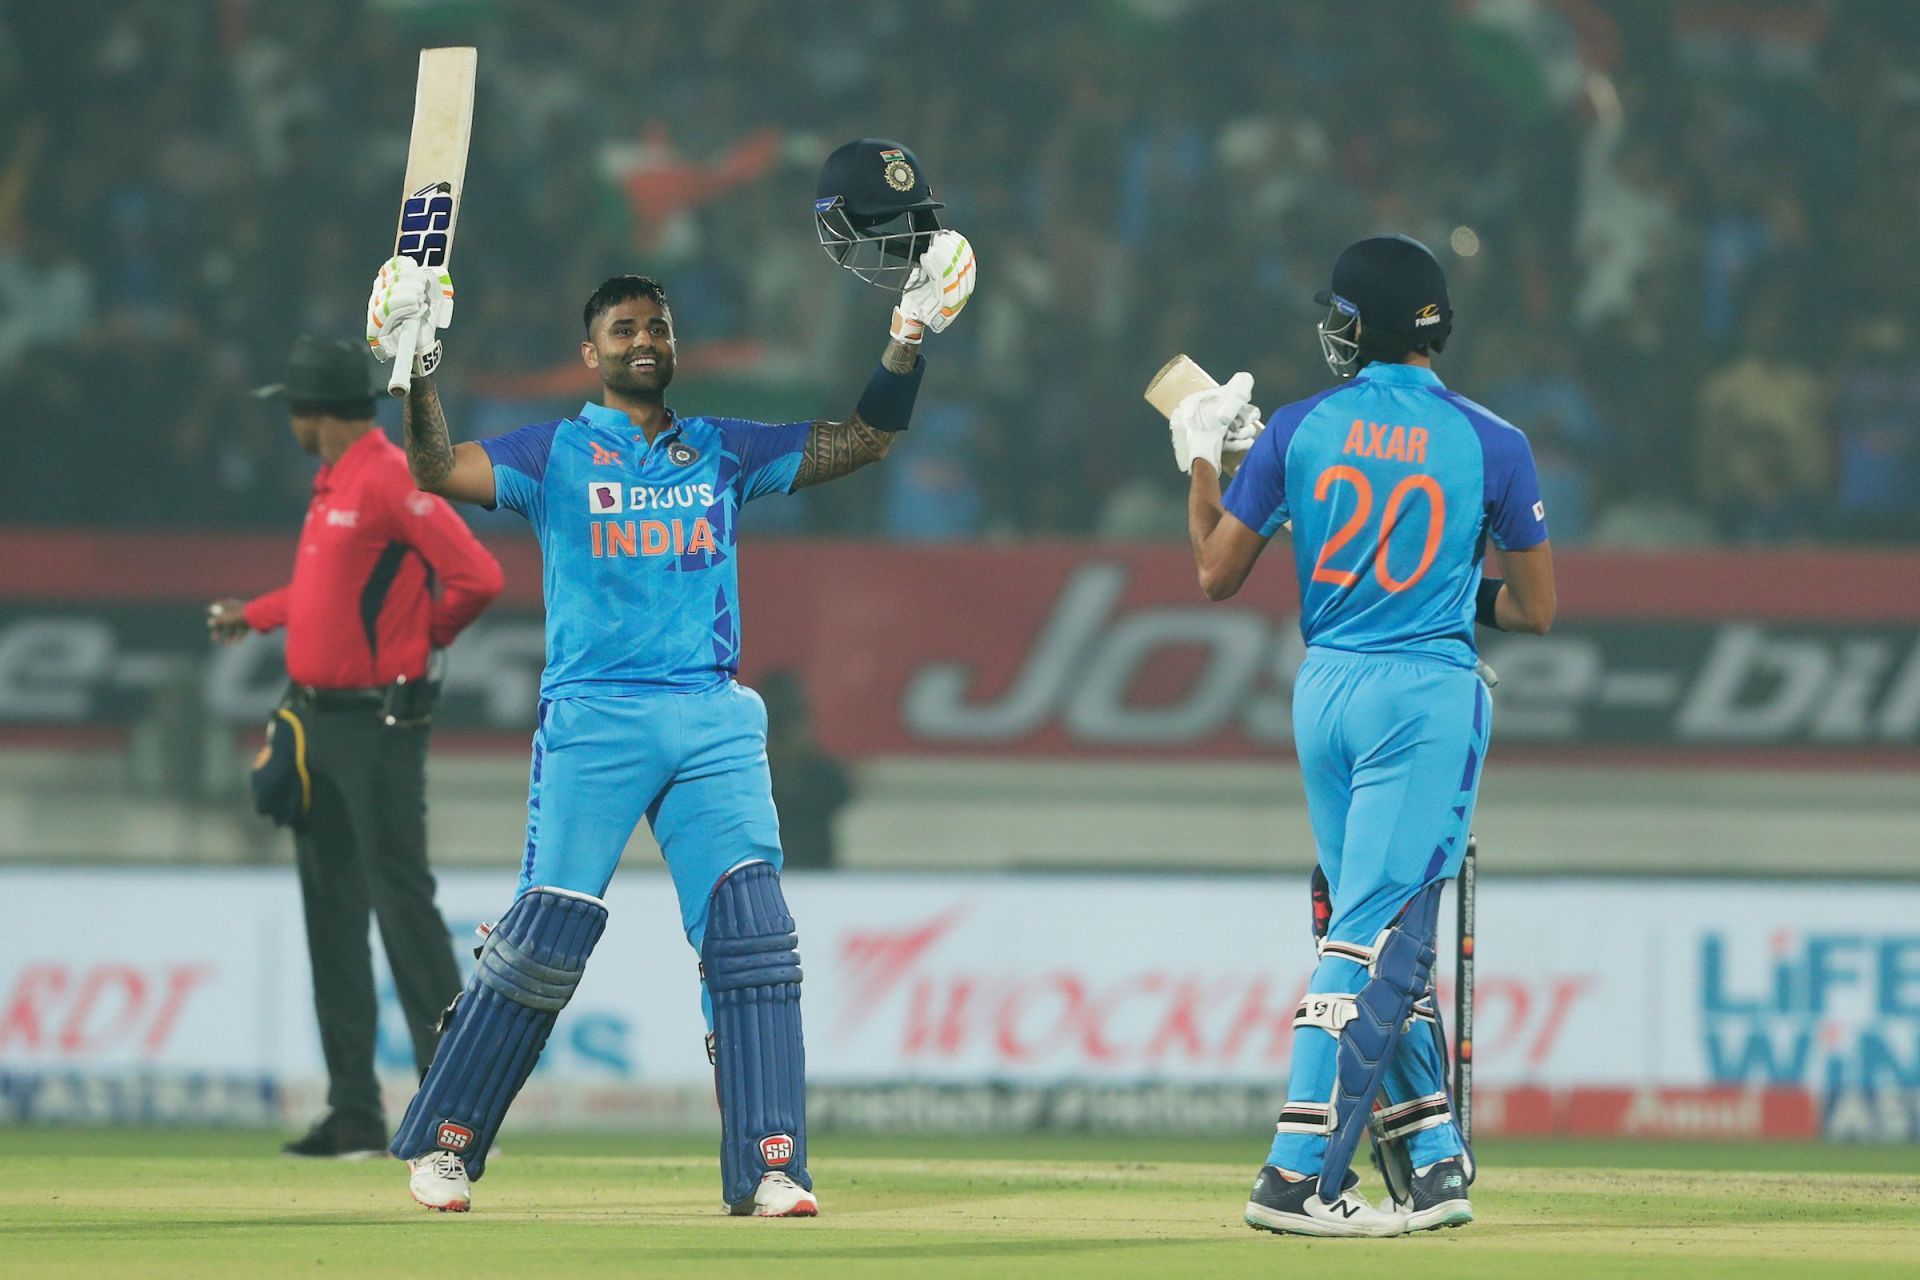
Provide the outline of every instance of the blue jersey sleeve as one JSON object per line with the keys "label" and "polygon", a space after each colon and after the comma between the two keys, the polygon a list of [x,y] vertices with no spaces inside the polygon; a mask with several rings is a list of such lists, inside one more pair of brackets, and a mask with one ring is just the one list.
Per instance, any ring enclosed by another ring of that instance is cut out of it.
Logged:
{"label": "blue jersey sleeve", "polygon": [[1465,397],[1446,390],[1441,395],[1464,415],[1479,439],[1483,458],[1484,491],[1483,498],[1489,535],[1498,549],[1519,551],[1534,548],[1548,539],[1548,530],[1534,458],[1525,435],[1518,428]]}
{"label": "blue jersey sleeve", "polygon": [[789,492],[801,464],[804,448],[813,423],[808,421],[774,425],[733,419],[713,419],[721,433],[725,449],[740,460],[740,470],[736,482],[741,503],[769,494]]}
{"label": "blue jersey sleeve", "polygon": [[479,442],[493,465],[495,485],[495,507],[504,507],[534,520],[543,489],[543,480],[554,437],[560,421],[526,426]]}
{"label": "blue jersey sleeve", "polygon": [[1548,531],[1535,463],[1528,441],[1518,429],[1511,428],[1482,438],[1485,445],[1485,508],[1487,512],[1489,533],[1497,548],[1516,551],[1530,549],[1547,540]]}

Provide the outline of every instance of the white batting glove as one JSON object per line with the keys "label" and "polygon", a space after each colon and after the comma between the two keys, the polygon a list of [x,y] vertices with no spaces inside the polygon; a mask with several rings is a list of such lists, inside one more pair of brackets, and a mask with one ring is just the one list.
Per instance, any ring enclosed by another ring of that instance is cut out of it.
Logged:
{"label": "white batting glove", "polygon": [[906,285],[895,311],[890,331],[894,339],[906,345],[918,345],[927,330],[942,333],[965,306],[973,293],[977,282],[976,257],[968,240],[956,231],[944,230],[934,233]]}
{"label": "white batting glove", "polygon": [[419,377],[431,372],[439,361],[440,347],[433,334],[451,323],[454,289],[448,270],[423,268],[409,257],[397,256],[382,264],[369,297],[366,338],[375,356],[383,362],[396,358],[400,334],[411,324],[422,330],[415,349],[414,372]]}
{"label": "white batting glove", "polygon": [[1265,427],[1265,417],[1258,406],[1249,404],[1240,411],[1228,428],[1223,440],[1220,472],[1224,479],[1236,471]]}
{"label": "white batting glove", "polygon": [[1191,472],[1193,460],[1204,459],[1219,471],[1228,434],[1249,408],[1253,382],[1252,375],[1243,371],[1237,373],[1223,386],[1193,393],[1180,401],[1170,419],[1170,431],[1178,465],[1183,472]]}

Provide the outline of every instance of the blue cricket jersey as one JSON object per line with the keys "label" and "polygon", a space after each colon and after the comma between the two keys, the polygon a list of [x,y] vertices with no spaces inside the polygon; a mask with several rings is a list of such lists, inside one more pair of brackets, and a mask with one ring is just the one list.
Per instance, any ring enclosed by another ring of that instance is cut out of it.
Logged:
{"label": "blue cricket jersey", "polygon": [[497,504],[525,515],[542,545],[547,658],[541,685],[541,698],[660,691],[696,692],[715,687],[738,671],[741,632],[735,555],[740,509],[754,497],[790,491],[812,423],[770,425],[725,418],[674,416],[650,445],[628,414],[590,402],[574,417],[525,427],[480,442],[493,465]]}
{"label": "blue cricket jersey", "polygon": [[1358,652],[1430,654],[1469,668],[1475,663],[1474,614],[1486,538],[1504,550],[1526,550],[1547,540],[1547,527],[1531,450],[1522,432],[1481,406],[1447,389],[1427,367],[1369,363],[1352,380],[1275,412],[1224,495],[1224,508],[1249,527],[1269,537],[1290,519],[1301,600],[1301,630],[1308,645]]}

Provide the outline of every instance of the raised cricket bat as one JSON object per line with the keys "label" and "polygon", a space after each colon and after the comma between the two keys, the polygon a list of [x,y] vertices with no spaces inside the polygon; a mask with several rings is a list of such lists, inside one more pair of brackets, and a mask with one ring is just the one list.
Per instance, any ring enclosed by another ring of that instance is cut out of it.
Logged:
{"label": "raised cricket bat", "polygon": [[[1213,377],[1184,353],[1175,356],[1165,363],[1150,381],[1145,391],[1145,399],[1166,418],[1171,419],[1175,409],[1184,398],[1196,392],[1213,389],[1219,385]],[[1222,474],[1231,474],[1245,458],[1246,451],[1224,453],[1222,457]]]}
{"label": "raised cricket bat", "polygon": [[[414,116],[394,253],[431,268],[448,264],[455,232],[469,148],[478,54],[473,46],[422,49],[419,59]],[[410,388],[412,366],[421,335],[421,325],[417,322],[400,335],[388,389],[393,396],[405,396]]]}

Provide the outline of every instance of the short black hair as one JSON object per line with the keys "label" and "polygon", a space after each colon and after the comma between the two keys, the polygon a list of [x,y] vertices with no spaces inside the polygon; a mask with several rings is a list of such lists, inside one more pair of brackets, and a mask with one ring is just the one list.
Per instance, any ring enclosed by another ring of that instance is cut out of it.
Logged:
{"label": "short black hair", "polygon": [[595,319],[621,303],[642,297],[651,299],[664,311],[671,311],[663,284],[650,277],[629,274],[612,277],[602,283],[590,296],[583,309],[583,324],[590,335]]}
{"label": "short black hair", "polygon": [[324,416],[349,421],[356,421],[373,418],[375,414],[375,398],[370,397],[320,401],[298,400],[290,401],[288,405],[290,413],[296,416]]}

